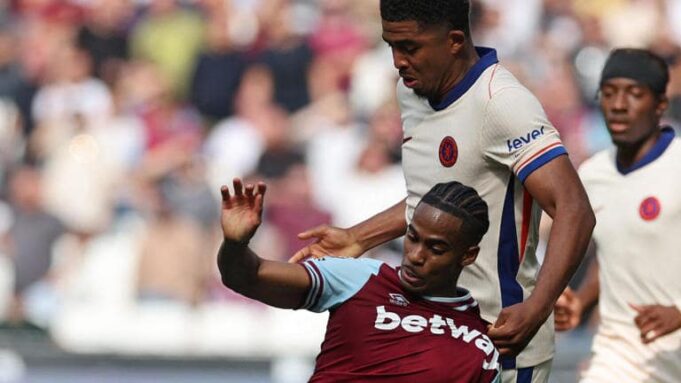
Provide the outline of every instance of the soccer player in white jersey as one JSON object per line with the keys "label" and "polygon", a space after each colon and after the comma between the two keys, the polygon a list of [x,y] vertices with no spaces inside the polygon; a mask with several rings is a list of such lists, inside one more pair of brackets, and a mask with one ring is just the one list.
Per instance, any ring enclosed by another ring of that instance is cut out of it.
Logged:
{"label": "soccer player in white jersey", "polygon": [[668,105],[665,93],[669,77],[666,62],[645,49],[617,49],[610,54],[602,73],[599,96],[600,104],[614,147],[596,154],[582,165],[579,172],[596,213],[597,221],[593,237],[596,248],[596,262],[591,265],[585,280],[577,291],[566,290],[556,305],[556,327],[560,330],[572,329],[579,324],[583,311],[599,302],[600,322],[592,346],[593,358],[581,382],[650,382],[669,383],[681,381],[681,235],[681,142],[670,127],[660,127],[660,119]]}
{"label": "soccer player in white jersey", "polygon": [[[303,248],[291,260],[327,254],[358,256],[370,248],[404,234],[417,202],[433,184],[454,180],[472,186],[490,206],[490,233],[482,240],[478,262],[462,272],[460,281],[480,303],[483,318],[493,323],[489,335],[502,352],[503,382],[547,382],[553,353],[553,320],[549,320],[555,302],[582,259],[594,225],[594,217],[584,190],[555,129],[548,120],[536,98],[499,64],[494,49],[473,46],[469,26],[469,0],[380,0],[383,36],[392,50],[394,64],[401,78],[396,86],[404,130],[403,165],[409,197],[391,208],[347,230],[324,226],[301,233],[301,239],[316,238],[316,244]],[[541,208],[554,219],[544,263],[541,267],[536,257],[537,231]]]}

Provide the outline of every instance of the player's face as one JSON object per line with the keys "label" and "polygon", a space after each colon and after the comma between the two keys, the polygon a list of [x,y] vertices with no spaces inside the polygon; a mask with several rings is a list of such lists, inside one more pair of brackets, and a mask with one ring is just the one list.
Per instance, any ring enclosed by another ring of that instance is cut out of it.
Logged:
{"label": "player's face", "polygon": [[457,45],[453,42],[451,34],[457,32],[448,30],[445,26],[431,26],[425,27],[421,26],[415,21],[407,21],[391,22],[383,20],[382,25],[383,30],[382,37],[390,47],[392,51],[394,65],[403,81],[405,86],[412,89],[419,96],[434,99],[439,99],[448,91],[452,81],[452,75],[453,52],[458,51]]}
{"label": "player's face", "polygon": [[614,78],[605,82],[600,89],[600,105],[610,134],[614,143],[618,146],[629,147],[642,145],[659,131],[658,126],[661,117],[667,106],[666,98],[655,94],[650,88],[628,78]]}
{"label": "player's face", "polygon": [[417,206],[412,222],[408,227],[404,243],[404,254],[400,271],[400,280],[404,288],[412,292],[430,296],[455,296],[457,280],[462,268],[475,260],[479,247],[469,247],[460,237],[459,233],[462,222],[459,218],[422,202]]}

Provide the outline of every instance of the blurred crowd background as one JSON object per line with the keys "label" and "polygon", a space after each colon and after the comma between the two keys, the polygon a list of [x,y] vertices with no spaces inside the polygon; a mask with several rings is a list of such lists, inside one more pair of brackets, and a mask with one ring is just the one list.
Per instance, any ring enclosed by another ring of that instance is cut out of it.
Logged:
{"label": "blurred crowd background", "polygon": [[[396,76],[388,46],[382,41],[377,0],[0,0],[0,327],[10,332],[31,329],[43,333],[61,349],[69,352],[190,356],[267,357],[279,354],[315,355],[323,332],[325,317],[275,313],[225,290],[220,283],[214,260],[220,242],[219,187],[237,176],[269,183],[264,224],[252,244],[264,257],[285,260],[304,244],[295,237],[301,230],[324,223],[347,227],[394,204],[406,195],[400,167],[401,125],[394,95]],[[479,0],[473,2],[472,22],[474,43],[497,48],[501,62],[539,97],[552,123],[557,127],[575,165],[611,144],[596,105],[597,84],[603,62],[612,47],[649,47],[664,57],[672,67],[671,107],[664,120],[675,127],[681,116],[681,0]],[[371,255],[393,263],[401,257],[399,241],[374,250]]]}

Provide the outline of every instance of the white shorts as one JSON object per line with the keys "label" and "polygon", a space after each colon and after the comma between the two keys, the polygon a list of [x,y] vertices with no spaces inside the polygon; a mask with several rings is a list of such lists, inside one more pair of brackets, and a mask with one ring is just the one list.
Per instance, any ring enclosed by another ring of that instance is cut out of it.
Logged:
{"label": "white shorts", "polygon": [[624,330],[620,329],[615,333],[605,334],[599,331],[594,338],[592,349],[593,353],[589,366],[581,377],[580,383],[640,383],[645,382],[668,383],[676,383],[681,382],[681,335],[681,330],[661,338],[645,346],[640,340],[638,331]]}

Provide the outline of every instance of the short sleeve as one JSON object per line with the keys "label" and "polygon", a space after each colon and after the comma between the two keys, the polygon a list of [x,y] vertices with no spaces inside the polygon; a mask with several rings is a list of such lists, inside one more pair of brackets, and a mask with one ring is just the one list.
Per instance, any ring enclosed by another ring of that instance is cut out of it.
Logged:
{"label": "short sleeve", "polygon": [[481,133],[481,141],[486,158],[509,168],[518,178],[522,183],[534,171],[560,155],[567,154],[557,131],[548,120],[538,100],[526,89],[522,87],[509,87],[497,91],[489,100],[485,110],[484,119],[484,128]]}
{"label": "short sleeve", "polygon": [[336,307],[352,297],[364,286],[371,276],[377,274],[383,262],[367,258],[353,259],[347,258],[325,257],[326,258],[308,260],[302,263],[310,278],[311,286],[304,303],[300,308],[315,312],[322,312]]}

